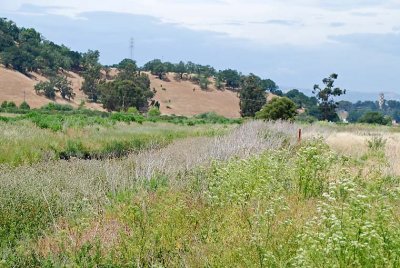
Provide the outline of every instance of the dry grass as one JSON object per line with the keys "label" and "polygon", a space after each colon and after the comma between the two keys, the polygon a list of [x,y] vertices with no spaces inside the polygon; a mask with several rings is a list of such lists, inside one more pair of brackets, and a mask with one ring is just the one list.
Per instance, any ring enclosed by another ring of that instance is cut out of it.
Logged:
{"label": "dry grass", "polygon": [[[323,202],[333,202],[326,208],[343,221],[348,233],[342,233],[344,241],[351,241],[360,214],[353,214],[353,208],[344,206],[349,217],[341,218],[340,209],[344,209],[340,200],[332,198],[326,201],[325,193],[308,197],[298,190],[298,179],[300,172],[304,177],[317,180],[326,179],[327,184],[343,184],[342,178],[353,178],[351,183],[360,183],[349,191],[355,191],[352,206],[361,206],[354,208],[354,213],[368,209],[361,223],[372,221],[376,225],[379,221],[371,207],[363,207],[364,204],[386,202],[384,191],[391,191],[394,200],[388,200],[387,207],[396,207],[398,198],[391,181],[382,180],[383,175],[399,176],[400,133],[359,126],[357,129],[340,128],[323,125],[302,126],[285,122],[272,122],[250,121],[219,137],[195,137],[178,140],[163,148],[155,148],[132,154],[120,160],[115,159],[83,161],[84,160],[58,161],[12,168],[0,165],[0,208],[11,207],[10,202],[40,200],[52,220],[44,227],[33,243],[34,252],[44,258],[50,257],[70,264],[78,261],[78,257],[95,256],[110,257],[114,264],[144,266],[163,260],[171,266],[254,266],[258,261],[266,266],[292,266],[303,242],[318,247],[313,236],[302,238],[304,231],[330,238],[331,225],[311,227],[314,221],[320,222]],[[376,136],[386,140],[386,146],[372,151],[366,142]],[[384,215],[386,222],[381,222],[388,233],[395,224],[391,214]],[[306,140],[298,146],[296,137],[299,128],[302,128]],[[330,149],[318,141],[309,142],[310,137],[322,137],[330,146]],[[82,251],[86,246],[100,243],[100,250]],[[96,266],[86,259],[78,266]],[[198,181],[208,184],[208,187],[197,186]],[[376,246],[378,250],[373,252],[385,252],[386,249]],[[307,253],[312,246],[303,245]],[[348,155],[353,162],[339,155]],[[398,239],[394,232],[389,237]],[[219,181],[224,183],[216,187]],[[384,170],[373,169],[385,167]]]}
{"label": "dry grass", "polygon": [[[230,118],[240,118],[239,98],[236,93],[228,90],[222,91],[217,89],[211,84],[210,89],[206,91],[202,90],[196,85],[189,81],[183,81],[179,82],[174,80],[174,74],[168,74],[168,75],[170,82],[160,80],[154,76],[150,75],[151,89],[155,88],[157,92],[154,99],[160,102],[161,106],[160,109],[163,114],[172,114],[190,116],[208,112],[215,112],[220,115]],[[23,102],[24,97],[32,108],[38,108],[52,102],[52,101],[41,95],[37,95],[34,90],[34,86],[40,81],[48,80],[46,78],[36,73],[31,73],[32,77],[28,77],[16,71],[10,70],[0,66],[0,103],[3,101],[13,101],[18,105]],[[83,78],[77,74],[72,72],[66,72],[68,80],[72,82],[72,87],[76,95],[74,99],[70,101],[62,99],[58,93],[54,102],[62,104],[69,104],[77,108],[82,101],[85,101],[85,107],[91,109],[100,110],[104,110],[101,104],[88,102],[86,95],[80,90],[83,82]],[[112,69],[112,75],[116,75],[116,70]]]}

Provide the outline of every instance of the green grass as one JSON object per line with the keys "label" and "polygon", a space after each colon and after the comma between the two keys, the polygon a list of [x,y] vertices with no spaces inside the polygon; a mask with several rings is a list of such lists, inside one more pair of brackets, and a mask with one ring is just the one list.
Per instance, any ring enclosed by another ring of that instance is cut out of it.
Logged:
{"label": "green grass", "polygon": [[[291,137],[298,126],[269,125],[259,132],[257,142],[278,137],[282,139],[281,147],[266,147],[260,154],[256,149],[249,157],[241,158],[239,154],[232,154],[227,161],[213,160],[211,164],[174,172],[159,170],[150,178],[145,179],[135,176],[138,162],[133,158],[68,162],[59,160],[50,166],[44,163],[14,168],[0,166],[0,209],[7,212],[0,215],[0,259],[6,267],[42,267],[258,267],[398,267],[400,263],[400,192],[398,188],[400,177],[388,176],[385,170],[387,163],[385,149],[380,140],[371,141],[368,154],[358,159],[337,154],[320,139],[309,139],[300,144],[293,143]],[[210,148],[209,155],[216,149],[228,152],[233,143],[240,143],[249,136],[233,136],[226,148]],[[167,125],[145,123],[135,130],[144,133],[156,126],[166,130]],[[75,142],[69,145],[70,151],[80,151],[84,143]],[[147,159],[149,169],[157,158]],[[121,127],[122,136],[132,131]],[[180,153],[191,152],[186,148],[178,148]],[[158,151],[160,157],[171,150]],[[45,130],[54,135],[63,133]],[[204,147],[210,141],[203,140]],[[191,143],[181,143],[187,147]]]}
{"label": "green grass", "polygon": [[62,131],[53,131],[47,128],[43,129],[26,120],[21,120],[14,122],[0,122],[0,164],[7,164],[16,165],[37,163],[41,161],[57,159],[68,159],[72,157],[87,159],[99,159],[111,157],[119,157],[127,155],[129,153],[152,147],[162,147],[177,139],[202,136],[213,136],[222,134],[231,127],[214,124],[210,125],[186,126],[167,123],[153,123],[147,122],[142,124],[132,123],[131,124],[119,123],[107,126],[102,125],[86,126],[82,126],[78,128],[67,127]]}

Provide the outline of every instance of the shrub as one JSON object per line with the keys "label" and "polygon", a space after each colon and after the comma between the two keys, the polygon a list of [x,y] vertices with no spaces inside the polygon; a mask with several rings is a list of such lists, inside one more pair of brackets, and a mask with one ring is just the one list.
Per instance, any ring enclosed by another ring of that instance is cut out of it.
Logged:
{"label": "shrub", "polygon": [[127,111],[127,113],[138,115],[139,113],[138,109],[135,107],[129,107]]}
{"label": "shrub", "polygon": [[391,124],[391,118],[389,117],[384,116],[382,113],[373,111],[369,111],[371,112],[367,112],[357,121],[360,123],[376,124],[381,125],[387,125]]}
{"label": "shrub", "polygon": [[277,98],[278,97],[274,98],[261,109],[260,111],[256,113],[256,119],[275,120],[293,120],[295,116],[297,113],[296,108],[296,104],[288,98],[287,97]]}
{"label": "shrub", "polygon": [[16,106],[15,102],[11,101],[7,103],[7,107],[5,108],[11,108],[9,109],[17,108],[17,104]]}
{"label": "shrub", "polygon": [[1,105],[1,108],[4,109],[8,108],[8,102],[7,101],[3,101]]}
{"label": "shrub", "polygon": [[51,102],[46,105],[40,108],[43,110],[52,111],[73,111],[73,107],[70,105],[64,105]]}
{"label": "shrub", "polygon": [[30,108],[29,104],[25,101],[21,103],[19,107],[19,109],[26,110],[30,110]]}
{"label": "shrub", "polygon": [[161,115],[161,113],[159,109],[155,107],[151,107],[153,108],[150,108],[147,114],[148,114],[148,116],[152,117],[156,117]]}
{"label": "shrub", "polygon": [[307,113],[304,113],[300,114],[296,116],[295,117],[295,121],[307,123],[311,124],[312,123],[316,122],[318,119],[316,117],[309,115],[305,114]]}

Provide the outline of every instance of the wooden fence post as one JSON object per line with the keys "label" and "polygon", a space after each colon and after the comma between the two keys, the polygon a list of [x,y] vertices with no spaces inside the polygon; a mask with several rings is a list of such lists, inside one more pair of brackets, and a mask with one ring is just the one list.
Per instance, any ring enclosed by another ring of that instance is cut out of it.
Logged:
{"label": "wooden fence post", "polygon": [[298,143],[301,143],[302,139],[302,129],[299,129],[298,132]]}

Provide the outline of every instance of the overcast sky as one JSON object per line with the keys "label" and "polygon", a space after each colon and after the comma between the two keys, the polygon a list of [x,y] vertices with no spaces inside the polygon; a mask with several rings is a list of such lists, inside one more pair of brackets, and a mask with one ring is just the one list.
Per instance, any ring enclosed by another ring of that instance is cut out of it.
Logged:
{"label": "overcast sky", "polygon": [[75,50],[84,51],[90,48],[100,50],[102,62],[108,64],[116,63],[129,55],[129,38],[135,37],[135,59],[141,64],[153,58],[158,58],[175,62],[181,60],[191,60],[199,63],[212,65],[219,69],[231,67],[246,73],[252,72],[263,77],[273,79],[283,88],[294,87],[304,89],[310,88],[324,77],[333,72],[339,73],[338,85],[354,92],[400,92],[400,0],[337,0],[333,1],[313,0],[116,0],[109,1],[97,0],[62,0],[58,1],[48,0],[27,1],[23,0],[1,0],[0,5],[0,15],[13,20],[20,26],[37,28],[47,39],[66,45]]}

